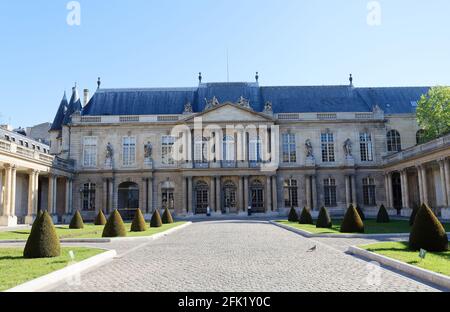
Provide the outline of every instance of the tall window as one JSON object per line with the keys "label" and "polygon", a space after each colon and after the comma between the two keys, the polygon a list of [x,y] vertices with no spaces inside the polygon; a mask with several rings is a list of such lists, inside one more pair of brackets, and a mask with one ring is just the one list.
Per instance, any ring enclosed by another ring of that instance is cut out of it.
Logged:
{"label": "tall window", "polygon": [[329,178],[324,180],[324,192],[325,206],[328,207],[336,207],[337,205],[336,188],[336,184],[335,179]]}
{"label": "tall window", "polygon": [[196,139],[195,137],[194,150],[194,158],[195,162],[200,163],[207,163],[208,161],[208,142],[207,138],[203,137],[197,137]]}
{"label": "tall window", "polygon": [[82,190],[83,210],[86,211],[95,211],[95,205],[96,185],[91,183],[85,183]]}
{"label": "tall window", "polygon": [[335,162],[334,141],[334,137],[333,133],[326,132],[328,133],[323,133],[321,134],[322,152],[322,161],[325,162]]}
{"label": "tall window", "polygon": [[282,135],[282,141],[283,161],[285,163],[294,163],[297,161],[296,152],[296,141],[295,134],[291,134],[287,133]]}
{"label": "tall window", "polygon": [[286,179],[284,183],[284,191],[285,207],[298,207],[298,187],[297,180],[293,179]]}
{"label": "tall window", "polygon": [[136,158],[136,137],[124,137],[123,140],[123,166],[132,166],[135,164]]}
{"label": "tall window", "polygon": [[235,159],[235,145],[234,138],[231,136],[225,136],[223,140],[223,160],[226,161],[234,161]]}
{"label": "tall window", "polygon": [[392,130],[387,133],[387,148],[388,152],[400,152],[401,150],[401,138],[399,132],[395,130]]}
{"label": "tall window", "polygon": [[361,161],[365,162],[369,161],[373,161],[373,147],[371,134],[367,133],[361,133],[360,136],[360,147]]}
{"label": "tall window", "polygon": [[363,181],[363,195],[364,205],[369,206],[376,206],[376,199],[375,192],[376,188],[374,179],[372,178],[364,178]]}
{"label": "tall window", "polygon": [[173,210],[174,208],[174,189],[172,188],[163,188],[162,191],[162,208],[167,208]]}
{"label": "tall window", "polygon": [[89,167],[93,168],[97,166],[97,137],[84,137],[83,140],[83,163],[84,167]]}
{"label": "tall window", "polygon": [[252,162],[256,162],[258,163],[262,161],[262,142],[259,136],[258,137],[251,139],[249,143],[249,160]]}
{"label": "tall window", "polygon": [[174,160],[173,155],[174,149],[175,137],[171,136],[163,136],[162,138],[161,145],[162,157],[161,157],[163,165],[170,165],[174,164]]}

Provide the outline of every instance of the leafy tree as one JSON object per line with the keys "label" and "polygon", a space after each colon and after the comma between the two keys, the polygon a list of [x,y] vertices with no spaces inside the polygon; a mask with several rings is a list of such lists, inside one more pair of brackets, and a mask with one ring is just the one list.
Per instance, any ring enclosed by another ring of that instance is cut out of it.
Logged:
{"label": "leafy tree", "polygon": [[422,134],[425,141],[431,140],[437,138],[450,132],[450,87],[442,86],[438,86],[430,89],[428,93],[422,96],[418,104],[417,111],[417,116],[420,127],[424,130]]}

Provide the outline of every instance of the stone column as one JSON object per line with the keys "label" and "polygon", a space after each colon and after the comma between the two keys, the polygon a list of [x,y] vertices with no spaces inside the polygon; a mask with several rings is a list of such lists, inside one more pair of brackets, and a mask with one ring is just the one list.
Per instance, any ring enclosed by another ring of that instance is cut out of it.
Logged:
{"label": "stone column", "polygon": [[312,177],[311,175],[312,193],[312,209],[310,210],[318,210],[317,199],[317,182],[316,177],[314,174]]}
{"label": "stone column", "polygon": [[272,177],[268,176],[266,178],[266,213],[269,213],[272,209],[272,200],[271,183],[271,178]]}
{"label": "stone column", "polygon": [[11,176],[11,199],[10,203],[11,203],[10,207],[9,216],[15,218],[16,212],[16,204],[15,206],[16,200],[16,177],[17,170],[16,166],[14,166],[12,167]]}
{"label": "stone column", "polygon": [[[33,210],[36,215],[37,215],[39,202],[39,171],[36,171],[34,176],[35,182],[35,197]],[[72,199],[72,192],[71,194],[70,193]]]}
{"label": "stone column", "polygon": [[140,197],[140,201],[139,208],[144,215],[147,209],[147,190],[148,192],[147,185],[147,178],[142,178],[141,181],[140,189],[139,190]]}
{"label": "stone column", "polygon": [[421,167],[419,166],[416,167],[418,179],[419,193],[419,202],[420,200],[419,206],[423,204],[424,202],[423,190],[422,175]]}
{"label": "stone column", "polygon": [[187,198],[188,200],[187,187],[187,181],[186,177],[182,177],[182,205],[183,213],[188,213]]}
{"label": "stone column", "polygon": [[188,192],[187,196],[188,204],[188,213],[190,214],[194,214],[193,207],[193,180],[192,182],[193,178],[192,177],[188,177]]}
{"label": "stone column", "polygon": [[215,197],[216,189],[216,184],[215,182],[216,178],[214,177],[212,177],[210,181],[209,201],[209,206],[211,210],[211,214],[213,212],[217,212],[216,205]]}
{"label": "stone column", "polygon": [[108,210],[108,179],[103,179],[103,188],[102,205],[102,210],[104,211]]}
{"label": "stone column", "polygon": [[[71,205],[71,199],[72,187],[72,183],[73,183],[71,178],[66,178],[66,187],[65,200],[66,198],[65,207],[65,214],[68,215],[72,214],[73,213]],[[96,207],[96,212],[100,211],[99,210],[99,207]]]}
{"label": "stone column", "polygon": [[[153,210],[153,177],[149,177],[147,181],[147,198],[148,202],[146,207],[146,211],[144,211],[148,214],[152,212]],[[184,197],[185,191],[183,194],[183,199]],[[186,211],[185,209],[184,211]]]}
{"label": "stone column", "polygon": [[244,190],[243,181],[242,177],[239,177],[238,188],[238,204],[239,202],[238,209],[238,213],[242,212],[240,211],[245,211],[244,206]]}
{"label": "stone column", "polygon": [[306,192],[306,205],[307,209],[311,209],[312,206],[311,201],[311,181],[310,176],[305,176]]}
{"label": "stone column", "polygon": [[49,174],[48,179],[48,198],[47,200],[48,208],[47,210],[49,214],[53,214],[53,205],[54,183],[55,178],[53,175]]}
{"label": "stone column", "polygon": [[12,167],[11,165],[7,165],[6,167],[5,165],[5,179],[4,206],[3,215],[7,217],[11,216],[10,215],[11,197],[11,193],[12,173]]}
{"label": "stone column", "polygon": [[249,178],[250,177],[246,176],[244,178],[244,211],[246,212],[248,211],[249,203]]}
{"label": "stone column", "polygon": [[113,212],[114,208],[114,192],[113,187],[114,189],[114,184],[113,179],[108,179],[108,183],[109,187],[108,189],[109,193],[108,208],[108,209],[107,213],[109,214]]}
{"label": "stone column", "polygon": [[356,207],[357,203],[357,193],[356,188],[357,190],[356,183],[356,179],[355,175],[352,175],[351,178],[351,190],[352,202],[355,207]]}
{"label": "stone column", "polygon": [[272,176],[272,206],[273,211],[278,211],[278,199],[277,182],[277,176]]}
{"label": "stone column", "polygon": [[219,176],[217,179],[216,177],[216,184],[215,182],[216,190],[216,204],[215,211],[220,214],[221,212],[221,197],[222,199],[221,190],[221,180]]}
{"label": "stone column", "polygon": [[447,187],[447,204],[450,209],[450,166],[449,161],[448,159],[444,159],[445,177],[446,182],[445,183]]}
{"label": "stone column", "polygon": [[4,177],[3,171],[4,173],[3,169],[0,168],[0,215],[1,217],[4,213],[5,206],[3,200],[4,200],[3,191],[3,175]]}
{"label": "stone column", "polygon": [[427,176],[426,172],[426,168],[423,164],[423,166],[421,166],[422,175],[423,193],[423,199],[425,204],[429,205],[428,189]]}
{"label": "stone column", "polygon": [[446,183],[445,164],[446,160],[445,159],[441,159],[440,161],[439,159],[440,173],[440,177],[441,185],[443,200],[443,205],[446,209],[449,205],[448,198],[448,186]]}
{"label": "stone column", "polygon": [[403,180],[404,180],[402,184],[404,184],[403,190],[404,192],[404,198],[403,207],[407,209],[410,209],[409,190],[409,186],[408,173],[406,169],[403,172],[403,176],[404,176]]}
{"label": "stone column", "polygon": [[17,217],[14,216],[15,210],[13,205],[15,205],[15,178],[12,177],[16,175],[15,167],[7,164],[5,166],[5,187],[3,203],[3,209],[0,215],[0,226],[13,226],[17,225]]}
{"label": "stone column", "polygon": [[346,194],[346,208],[350,207],[351,203],[352,205],[351,198],[351,191],[350,186],[351,182],[350,180],[350,176],[345,176],[345,180]]}
{"label": "stone column", "polygon": [[32,224],[34,220],[34,216],[35,214],[34,210],[35,204],[35,199],[36,191],[35,193],[36,184],[35,186],[36,181],[35,176],[35,170],[31,170],[29,171],[28,184],[28,196],[27,215],[24,222],[27,224]]}

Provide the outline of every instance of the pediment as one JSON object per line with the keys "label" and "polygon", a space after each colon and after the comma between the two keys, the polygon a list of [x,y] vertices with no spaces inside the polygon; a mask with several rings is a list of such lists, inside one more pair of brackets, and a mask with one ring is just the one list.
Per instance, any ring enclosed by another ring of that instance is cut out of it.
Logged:
{"label": "pediment", "polygon": [[203,122],[218,122],[231,121],[254,122],[264,122],[273,121],[272,118],[261,113],[255,112],[250,109],[234,104],[230,103],[226,103],[221,105],[217,106],[199,114],[198,114],[187,119],[190,120],[196,117],[201,117],[203,120]]}

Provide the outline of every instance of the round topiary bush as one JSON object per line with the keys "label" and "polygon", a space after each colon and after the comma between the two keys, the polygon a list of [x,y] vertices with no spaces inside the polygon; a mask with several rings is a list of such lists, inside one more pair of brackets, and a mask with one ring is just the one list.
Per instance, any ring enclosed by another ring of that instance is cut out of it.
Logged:
{"label": "round topiary bush", "polygon": [[356,209],[362,221],[365,221],[366,219],[365,215],[362,209],[358,206],[356,206]]}
{"label": "round topiary bush", "polygon": [[448,250],[449,246],[448,238],[445,230],[442,224],[438,219],[430,208],[426,205],[422,205],[422,207],[418,210],[412,230],[410,235],[409,244],[410,249],[414,251],[422,249],[432,252],[443,252]]}
{"label": "round topiary bush", "polygon": [[143,215],[140,209],[137,209],[131,226],[131,232],[143,232],[147,230],[147,226]]}
{"label": "round topiary bush", "polygon": [[170,224],[174,223],[174,221],[171,214],[169,209],[166,207],[162,217],[162,223],[165,224]]}
{"label": "round topiary bush", "polygon": [[413,210],[409,220],[409,223],[411,227],[414,225],[415,219],[418,212],[420,208],[420,207],[416,206],[418,205],[416,203],[413,208]]}
{"label": "round topiary bush", "polygon": [[352,206],[351,204],[346,213],[343,221],[341,227],[340,232],[343,233],[365,233],[364,224],[359,214],[356,209],[353,205]]}
{"label": "round topiary bush", "polygon": [[79,211],[77,210],[73,216],[69,226],[70,229],[83,229],[84,227],[84,223],[81,215]]}
{"label": "round topiary bush", "polygon": [[388,223],[390,222],[390,218],[388,213],[384,205],[381,205],[381,206],[378,213],[377,218],[377,223]]}
{"label": "round topiary bush", "polygon": [[332,221],[328,211],[325,207],[322,207],[319,213],[319,214],[316,226],[318,228],[332,228]]}
{"label": "round topiary bush", "polygon": [[290,210],[288,217],[288,221],[293,222],[299,222],[299,217],[297,212],[295,208],[293,206]]}
{"label": "round topiary bush", "polygon": [[161,227],[163,225],[162,222],[160,214],[158,210],[159,209],[156,209],[152,216],[150,224],[150,227],[155,228]]}
{"label": "round topiary bush", "polygon": [[126,228],[122,218],[118,210],[114,210],[114,211],[110,216],[104,228],[103,232],[102,237],[112,238],[117,237],[125,237],[127,234]]}
{"label": "round topiary bush", "polygon": [[107,221],[105,216],[102,210],[100,210],[96,217],[95,222],[94,220],[94,225],[99,226],[106,225]]}
{"label": "round topiary bush", "polygon": [[305,207],[302,211],[299,219],[299,223],[302,224],[308,224],[313,225],[313,219],[309,210]]}
{"label": "round topiary bush", "polygon": [[43,212],[41,216],[37,218],[32,227],[32,229],[25,246],[23,255],[25,259],[45,258],[49,258],[56,257],[60,256],[61,251],[60,242],[58,237],[51,217],[47,212]]}

